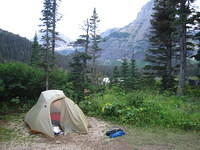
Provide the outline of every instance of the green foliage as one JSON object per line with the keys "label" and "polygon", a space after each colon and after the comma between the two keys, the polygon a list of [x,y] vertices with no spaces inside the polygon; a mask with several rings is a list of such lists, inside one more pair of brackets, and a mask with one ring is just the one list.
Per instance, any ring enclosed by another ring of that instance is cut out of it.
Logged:
{"label": "green foliage", "polygon": [[20,103],[20,101],[19,97],[15,97],[17,98],[13,98],[9,101],[12,103],[16,105]]}
{"label": "green foliage", "polygon": [[0,94],[0,95],[2,98],[2,100],[9,100],[17,97],[21,99],[26,99],[24,98],[32,99],[36,97],[38,97],[39,93],[42,91],[43,87],[42,85],[43,81],[43,72],[39,69],[20,63],[8,63],[6,64],[0,64],[0,71],[1,85],[3,85],[1,89],[2,91]]}
{"label": "green foliage", "polygon": [[126,96],[127,103],[129,106],[133,106],[137,108],[141,107],[142,106],[144,102],[144,98],[142,94],[139,92],[138,93],[136,92],[132,93],[128,93]]}
{"label": "green foliage", "polygon": [[15,136],[17,135],[13,132],[13,130],[12,129],[8,129],[3,127],[0,127],[0,142],[5,141],[9,141],[10,140]]}
{"label": "green foliage", "polygon": [[66,88],[67,85],[65,84],[68,84],[69,78],[69,72],[68,74],[65,70],[57,68],[54,68],[54,69],[50,71],[49,76],[49,88],[52,89],[57,89],[61,90]]}
{"label": "green foliage", "polygon": [[83,53],[78,52],[74,55],[73,60],[70,65],[72,69],[70,73],[70,81],[72,82],[74,94],[73,97],[74,100],[78,103],[83,100],[84,100],[84,89],[87,88],[85,78],[86,77],[85,70],[85,66],[84,62],[85,58],[85,54]]}
{"label": "green foliage", "polygon": [[200,113],[199,109],[200,103],[193,103],[192,98],[188,97],[178,97],[169,92],[167,92],[160,94],[159,91],[153,90],[140,90],[129,92],[125,94],[119,87],[113,87],[115,88],[105,90],[104,94],[96,94],[87,98],[82,104],[82,108],[86,113],[90,115],[90,114],[100,116],[106,119],[109,119],[113,121],[117,121],[119,123],[123,123],[142,127],[146,126],[155,127],[178,128],[186,130],[200,130]]}
{"label": "green foliage", "polygon": [[81,101],[79,104],[79,106],[83,109],[84,113],[89,114],[87,115],[95,116],[96,114],[96,116],[100,114],[100,110],[98,105],[99,104],[93,101],[87,100],[83,100],[85,101]]}
{"label": "green foliage", "polygon": [[200,87],[194,87],[187,85],[185,89],[185,93],[188,95],[196,97],[200,97]]}
{"label": "green foliage", "polygon": [[111,104],[112,103],[106,103],[102,108],[102,115],[106,117],[110,116],[119,117],[121,113],[122,108],[123,110],[124,105],[119,103],[115,103]]}
{"label": "green foliage", "polygon": [[31,60],[31,65],[40,66],[41,66],[42,62],[42,49],[38,42],[37,35],[37,33],[34,38],[34,40],[32,44],[32,48],[31,51],[32,49]]}
{"label": "green foliage", "polygon": [[117,66],[115,66],[113,70],[113,75],[111,80],[111,84],[114,85],[118,85],[119,83],[120,72],[119,71]]}
{"label": "green foliage", "polygon": [[[3,102],[1,102],[0,110],[0,114],[5,114],[9,109],[9,107],[7,103]],[[0,115],[0,121],[2,119],[2,115]]]}
{"label": "green foliage", "polygon": [[121,73],[120,78],[121,76],[121,83],[120,81],[121,86],[124,90],[128,90],[129,86],[129,65],[127,59],[123,59],[122,65],[121,68]]}
{"label": "green foliage", "polygon": [[[6,64],[0,64],[0,76],[1,80],[0,81],[0,94],[2,106],[1,104],[0,109],[0,113],[3,113],[11,110],[7,109],[10,108],[16,107],[14,109],[16,110],[25,111],[32,107],[38,98],[41,92],[45,90],[44,83],[44,71],[38,68],[29,66],[25,64],[19,63],[8,63]],[[61,69],[56,69],[55,67],[49,74],[50,78],[49,82],[51,90],[52,89],[57,89],[62,90],[66,93],[68,97],[72,98],[74,91],[72,91],[72,86],[69,81],[69,76],[67,72]]]}
{"label": "green foliage", "polygon": [[28,39],[21,37],[18,35],[5,31],[1,29],[0,30],[0,63],[10,61],[17,61],[26,62],[26,63],[30,62],[31,52],[31,41],[28,40]]}
{"label": "green foliage", "polygon": [[118,86],[122,88],[123,90],[128,92],[129,91],[139,88],[139,83],[140,79],[139,74],[137,70],[135,62],[134,56],[133,54],[129,63],[128,59],[124,58],[122,63],[119,69],[118,68],[116,65],[113,70],[113,74],[111,80],[111,85],[114,86]]}
{"label": "green foliage", "polygon": [[137,89],[138,84],[137,81],[138,83],[138,78],[139,78],[137,70],[135,60],[134,55],[133,53],[131,60],[131,62],[129,66],[129,71],[130,69],[129,76],[129,89]]}

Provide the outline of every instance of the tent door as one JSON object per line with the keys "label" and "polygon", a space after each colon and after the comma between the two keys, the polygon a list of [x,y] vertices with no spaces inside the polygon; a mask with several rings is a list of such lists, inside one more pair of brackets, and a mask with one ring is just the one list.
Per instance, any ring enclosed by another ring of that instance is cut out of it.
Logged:
{"label": "tent door", "polygon": [[53,130],[55,134],[58,134],[63,131],[60,130],[62,130],[60,124],[61,109],[62,105],[62,100],[57,100],[51,103],[50,112],[52,127]]}

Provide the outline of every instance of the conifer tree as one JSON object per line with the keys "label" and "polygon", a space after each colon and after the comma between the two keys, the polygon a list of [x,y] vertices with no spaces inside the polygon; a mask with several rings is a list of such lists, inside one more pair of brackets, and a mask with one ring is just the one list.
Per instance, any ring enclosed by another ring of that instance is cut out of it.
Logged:
{"label": "conifer tree", "polygon": [[113,73],[111,83],[112,85],[116,85],[116,87],[119,83],[120,73],[117,66],[115,66],[113,70]]}
{"label": "conifer tree", "polygon": [[51,36],[52,26],[52,15],[53,17],[52,9],[52,5],[51,0],[44,0],[43,5],[42,15],[43,17],[41,18],[42,24],[40,26],[43,28],[39,31],[42,33],[42,39],[43,41],[42,46],[45,51],[44,58],[44,62],[45,78],[45,84],[46,90],[48,90],[49,84],[49,70],[50,60],[48,59],[52,58],[50,56],[51,53],[50,52],[52,47],[51,42],[52,34]]}
{"label": "conifer tree", "polygon": [[51,0],[52,6],[51,10],[52,12],[52,31],[51,29],[52,37],[51,42],[52,48],[51,46],[52,52],[52,60],[50,61],[53,63],[51,63],[53,67],[55,64],[55,53],[56,39],[59,39],[57,38],[58,32],[56,30],[56,25],[57,23],[60,19],[61,18],[58,14],[58,2],[62,0]]}
{"label": "conifer tree", "polygon": [[194,56],[197,61],[199,62],[198,65],[198,76],[200,80],[200,12],[197,12],[195,16],[196,26],[195,31],[196,29],[195,39],[197,42],[197,54]]}
{"label": "conifer tree", "polygon": [[177,92],[178,95],[183,95],[184,93],[184,87],[185,87],[187,63],[186,61],[187,57],[187,50],[191,44],[191,43],[186,42],[188,41],[188,37],[187,33],[188,29],[188,26],[191,22],[190,17],[192,13],[193,8],[192,10],[191,4],[196,0],[174,0],[176,1],[177,13],[177,24],[179,29],[178,32],[179,37],[180,53],[180,65],[179,80]]}
{"label": "conifer tree", "polygon": [[35,34],[33,43],[32,44],[32,48],[31,61],[31,65],[40,66],[42,62],[42,55],[41,51],[42,53],[41,47],[38,42],[37,34]]}
{"label": "conifer tree", "polygon": [[49,76],[49,71],[51,68],[55,63],[55,49],[56,35],[58,34],[56,31],[56,24],[59,19],[58,16],[57,8],[58,6],[58,1],[61,1],[59,0],[44,0],[43,4],[42,17],[40,20],[42,21],[42,24],[40,25],[41,29],[40,31],[42,34],[42,47],[45,51],[44,58],[44,64],[45,76],[46,84],[45,82],[46,90],[48,90],[49,82],[48,84]]}
{"label": "conifer tree", "polygon": [[131,90],[132,90],[136,89],[137,85],[136,87],[138,78],[137,74],[137,70],[135,61],[134,54],[133,54],[131,58],[131,62],[129,68],[130,66],[130,69],[129,74],[130,72],[129,79],[129,85],[130,83],[129,88]]}
{"label": "conifer tree", "polygon": [[83,60],[83,64],[84,66],[82,71],[83,71],[84,80],[83,84],[87,84],[85,83],[89,82],[87,72],[88,74],[88,70],[87,61],[91,59],[91,58],[88,54],[88,48],[89,40],[87,34],[85,35],[81,35],[79,39],[78,39],[73,43],[74,47],[76,50],[79,49],[84,49],[84,51],[80,53],[81,52],[79,52],[81,55],[81,59]]}
{"label": "conifer tree", "polygon": [[73,57],[72,64],[71,62],[70,66],[72,69],[70,75],[71,73],[71,81],[73,85],[75,96],[74,94],[74,98],[78,104],[81,100],[84,100],[84,90],[86,87],[86,85],[84,81],[84,53],[80,52],[76,52],[76,53]]}
{"label": "conifer tree", "polygon": [[121,82],[120,83],[122,88],[126,91],[129,89],[130,82],[129,81],[129,67],[128,62],[126,58],[124,58],[122,64],[121,69],[121,73],[120,78],[121,76]]}
{"label": "conifer tree", "polygon": [[175,26],[174,25],[175,17],[175,13],[176,9],[175,8],[174,1],[172,0],[155,0],[154,3],[154,14],[152,15],[151,24],[152,25],[150,43],[151,41],[152,48],[147,51],[146,56],[146,60],[150,63],[144,67],[146,68],[144,69],[148,70],[148,74],[155,77],[157,76],[162,78],[162,81],[163,89],[171,89],[173,86],[173,68],[172,61],[173,51],[173,47],[175,42],[174,37]]}
{"label": "conifer tree", "polygon": [[98,24],[100,21],[98,15],[96,11],[96,7],[95,9],[94,7],[93,14],[91,17],[89,22],[90,26],[89,25],[90,29],[90,33],[91,39],[90,37],[91,43],[90,51],[92,59],[92,70],[93,82],[96,83],[97,83],[97,79],[96,75],[97,77],[96,66],[96,58],[98,57],[98,53],[101,49],[98,44],[100,43],[101,39],[100,35],[98,33]]}
{"label": "conifer tree", "polygon": [[[89,56],[88,50],[90,41],[89,42],[89,37],[90,25],[88,19],[87,19],[84,25],[83,27],[82,25],[82,29],[85,33],[81,35],[80,36],[81,40],[82,38],[82,42],[84,49],[85,54]],[[87,68],[87,59],[85,59],[84,62],[85,67]]]}
{"label": "conifer tree", "polygon": [[91,60],[91,58],[88,51],[89,47],[89,42],[90,44],[89,37],[89,31],[90,27],[88,19],[87,19],[83,26],[82,25],[82,29],[84,33],[79,36],[79,40],[78,38],[75,43],[79,45],[82,48],[80,49],[84,49],[83,57],[84,61],[83,59],[84,63],[84,77],[86,83],[88,79],[87,72],[88,74],[88,67],[87,62],[90,58]]}

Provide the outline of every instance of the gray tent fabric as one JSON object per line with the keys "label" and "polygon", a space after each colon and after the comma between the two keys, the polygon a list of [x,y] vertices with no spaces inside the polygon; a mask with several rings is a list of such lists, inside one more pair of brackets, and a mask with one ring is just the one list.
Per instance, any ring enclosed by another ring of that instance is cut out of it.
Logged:
{"label": "gray tent fabric", "polygon": [[48,90],[41,93],[37,103],[29,110],[25,117],[25,122],[30,126],[31,130],[43,133],[51,137],[54,137],[54,135],[52,123],[50,113],[53,112],[59,112],[60,114],[60,124],[65,134],[70,133],[68,132],[88,133],[88,123],[86,117],[82,111],[78,106],[78,105],[74,103],[71,99],[67,98],[63,92],[64,91],[58,90]]}

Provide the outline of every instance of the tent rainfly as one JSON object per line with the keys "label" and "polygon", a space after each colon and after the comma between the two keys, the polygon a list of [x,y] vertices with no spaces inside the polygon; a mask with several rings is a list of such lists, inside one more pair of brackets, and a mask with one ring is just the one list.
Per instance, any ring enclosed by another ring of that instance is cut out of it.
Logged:
{"label": "tent rainfly", "polygon": [[37,103],[29,110],[25,117],[25,121],[33,132],[40,132],[51,137],[54,137],[52,114],[59,114],[59,117],[57,117],[57,122],[58,120],[59,124],[65,135],[70,132],[87,133],[88,131],[88,123],[85,116],[82,111],[78,106],[78,105],[74,103],[71,99],[67,98],[61,90],[48,90],[41,93]]}

